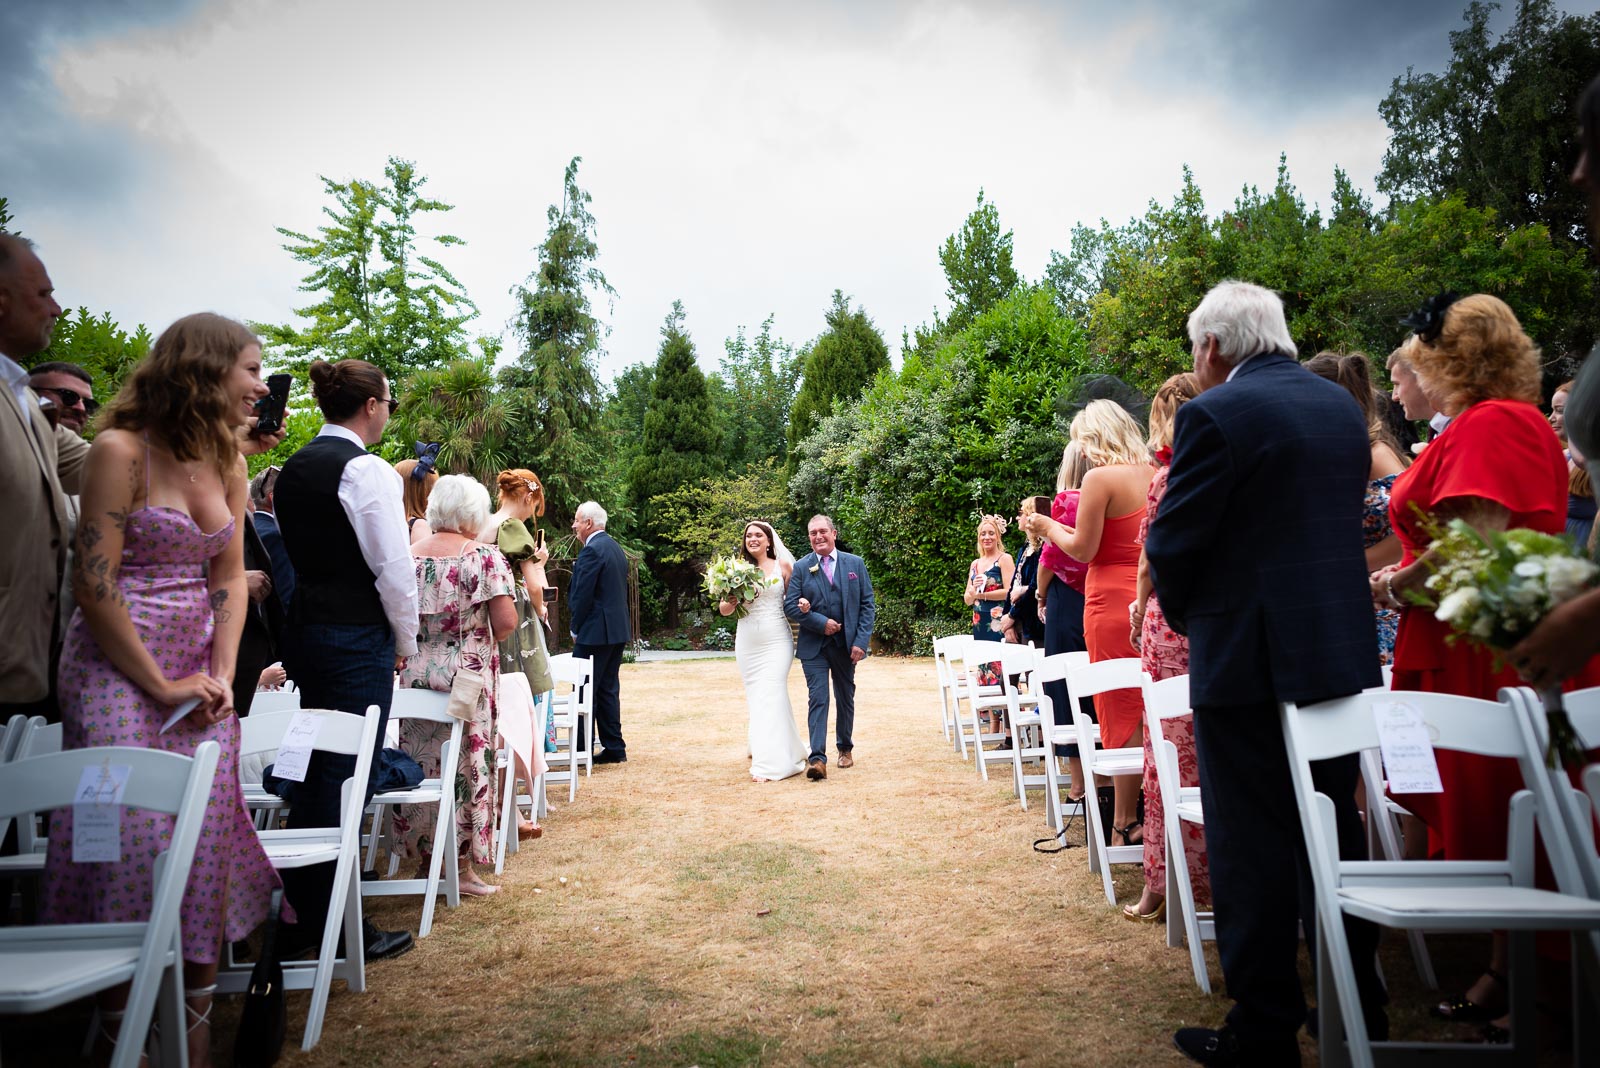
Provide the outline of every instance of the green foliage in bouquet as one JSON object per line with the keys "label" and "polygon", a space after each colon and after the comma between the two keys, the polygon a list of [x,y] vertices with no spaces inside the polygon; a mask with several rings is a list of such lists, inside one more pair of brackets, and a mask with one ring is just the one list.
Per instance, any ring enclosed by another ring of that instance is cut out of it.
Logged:
{"label": "green foliage in bouquet", "polygon": [[734,616],[741,619],[748,611],[749,606],[757,597],[765,581],[765,577],[760,568],[740,556],[727,556],[714,559],[706,570],[703,587],[708,597],[714,604],[728,598],[734,599],[737,603]]}

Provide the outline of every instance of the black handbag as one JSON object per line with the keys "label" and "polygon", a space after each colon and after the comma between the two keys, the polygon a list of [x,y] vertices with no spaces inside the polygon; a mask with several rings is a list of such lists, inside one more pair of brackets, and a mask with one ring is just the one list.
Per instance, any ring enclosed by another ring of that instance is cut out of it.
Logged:
{"label": "black handbag", "polygon": [[285,1040],[287,1024],[283,972],[277,942],[283,894],[282,889],[273,889],[264,930],[260,955],[252,970],[238,1027],[234,1050],[234,1063],[241,1068],[269,1068],[279,1060]]}

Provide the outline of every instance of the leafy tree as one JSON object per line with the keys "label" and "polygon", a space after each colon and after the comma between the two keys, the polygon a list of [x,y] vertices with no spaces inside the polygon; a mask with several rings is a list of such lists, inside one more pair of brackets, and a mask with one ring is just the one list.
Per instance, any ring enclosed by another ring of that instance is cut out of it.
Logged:
{"label": "leafy tree", "polygon": [[782,466],[774,456],[746,466],[741,472],[707,478],[654,498],[663,531],[659,557],[663,562],[701,567],[713,556],[738,552],[745,524],[756,517],[772,523],[790,546],[803,544],[797,530],[784,531],[783,518],[789,507]]}
{"label": "leafy tree", "polygon": [[[331,222],[318,228],[316,236],[280,227],[277,232],[292,240],[283,247],[312,270],[302,279],[301,291],[319,295],[316,302],[294,311],[309,324],[254,324],[276,359],[300,375],[313,359],[361,358],[377,365],[396,383],[414,370],[440,366],[467,355],[464,326],[478,311],[459,282],[439,260],[422,252],[416,227],[423,216],[451,211],[452,205],[420,195],[426,181],[409,161],[391,157],[385,169],[383,185],[358,178],[340,183],[323,176],[325,191],[334,203],[322,209]],[[441,234],[427,240],[443,248],[465,243],[455,235]]]}
{"label": "leafy tree", "polygon": [[589,496],[600,497],[593,489],[593,474],[605,467],[599,433],[605,398],[595,369],[604,330],[591,311],[590,292],[616,295],[595,263],[598,253],[594,219],[589,211],[590,195],[576,184],[580,157],[573,157],[565,170],[562,201],[547,210],[549,230],[538,251],[538,264],[523,285],[511,289],[519,308],[511,324],[517,340],[516,361],[500,370],[499,379],[522,418],[509,447],[522,464],[544,476],[551,525],[565,526],[577,505]]}
{"label": "leafy tree", "polygon": [[681,301],[676,301],[662,328],[663,339],[654,371],[650,405],[645,416],[641,451],[629,475],[630,500],[638,520],[638,530],[653,547],[651,564],[679,564],[661,576],[669,588],[668,623],[676,625],[679,601],[695,582],[694,570],[662,554],[661,547],[667,529],[659,509],[661,497],[720,472],[719,438],[703,372],[697,366],[693,345],[684,330],[684,311]]}
{"label": "leafy tree", "polygon": [[1543,223],[1559,244],[1584,245],[1588,230],[1583,198],[1567,179],[1577,154],[1575,103],[1582,89],[1600,68],[1600,14],[1561,15],[1551,0],[1517,0],[1513,22],[1496,41],[1488,26],[1497,4],[1473,1],[1463,13],[1465,27],[1450,34],[1452,58],[1443,74],[1416,73],[1411,69],[1396,79],[1378,109],[1392,134],[1376,187],[1401,202],[1462,192],[1469,204],[1490,208],[1510,227]]}
{"label": "leafy tree", "polygon": [[58,319],[54,327],[50,346],[31,360],[29,367],[54,360],[73,363],[87,370],[93,379],[94,396],[103,403],[115,395],[126,377],[149,350],[154,338],[142,323],[131,333],[121,328],[107,312],[96,317],[86,308],[80,307]]}
{"label": "leafy tree", "polygon": [[500,470],[521,465],[509,448],[509,438],[519,418],[512,398],[496,387],[494,364],[495,343],[478,357],[415,373],[408,383],[385,443],[398,459],[415,456],[414,441],[441,442],[437,468],[444,473],[467,473],[489,486]]}
{"label": "leafy tree", "polygon": [[727,467],[735,471],[785,454],[787,425],[799,383],[802,360],[791,345],[773,335],[773,316],[766,318],[754,339],[747,338],[743,326],[726,342],[720,377],[723,393],[718,420],[723,429],[723,451]]}
{"label": "leafy tree", "polygon": [[1020,279],[1012,263],[1012,231],[1001,232],[998,211],[994,204],[985,202],[984,190],[980,189],[975,210],[968,216],[960,230],[946,239],[939,256],[948,284],[946,295],[953,307],[944,325],[952,332],[962,329],[976,316],[991,307],[1014,289]]}
{"label": "leafy tree", "polygon": [[848,297],[836,289],[826,319],[828,329],[813,342],[805,359],[802,382],[789,412],[788,441],[791,452],[806,438],[821,417],[829,412],[836,401],[851,401],[871,383],[879,371],[889,366],[887,347],[870,318],[859,306],[851,312]]}

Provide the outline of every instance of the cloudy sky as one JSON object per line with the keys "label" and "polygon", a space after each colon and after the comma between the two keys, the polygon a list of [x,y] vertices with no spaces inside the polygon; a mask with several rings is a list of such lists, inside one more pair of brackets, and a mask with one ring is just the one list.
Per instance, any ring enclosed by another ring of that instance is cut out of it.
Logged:
{"label": "cloudy sky", "polygon": [[989,0],[931,2],[711,0],[456,0],[451,5],[401,0],[3,0],[0,28],[0,187],[20,228],[37,241],[61,300],[159,329],[177,316],[203,308],[258,321],[285,321],[306,298],[295,289],[304,270],[282,250],[274,226],[314,230],[324,201],[318,176],[379,178],[389,155],[415,160],[430,194],[458,206],[443,225],[468,243],[443,255],[481,309],[474,332],[500,334],[513,308],[506,291],[529,273],[568,159],[581,155],[580,184],[592,193],[603,270],[617,291],[602,373],[655,357],[663,316],[681,298],[703,367],[714,369],[725,337],[774,313],[777,334],[798,343],[817,335],[834,288],[853,295],[897,351],[901,333],[947,306],[936,250],[970,212],[980,186],[1014,234],[1018,270],[1036,279],[1077,222],[1122,221],[1176,192],[1186,162],[1214,208],[1228,205],[1244,183],[1271,185],[1280,150],[1307,199],[1326,203],[1335,164],[1371,193],[1387,136],[1375,106],[1404,68],[1441,70],[1466,0]]}

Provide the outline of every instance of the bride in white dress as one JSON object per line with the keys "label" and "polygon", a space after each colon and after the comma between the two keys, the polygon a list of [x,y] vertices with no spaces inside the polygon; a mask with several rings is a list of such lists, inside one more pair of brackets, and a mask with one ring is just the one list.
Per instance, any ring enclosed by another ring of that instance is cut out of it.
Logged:
{"label": "bride in white dress", "polygon": [[[766,583],[737,626],[735,653],[747,696],[749,719],[748,735],[752,782],[764,782],[788,778],[804,770],[807,751],[794,721],[787,684],[794,654],[789,622],[783,611],[784,590],[791,575],[794,559],[769,524],[758,520],[748,523],[743,534],[743,556],[762,569]],[[721,615],[730,615],[738,606],[727,598],[718,605]]]}

